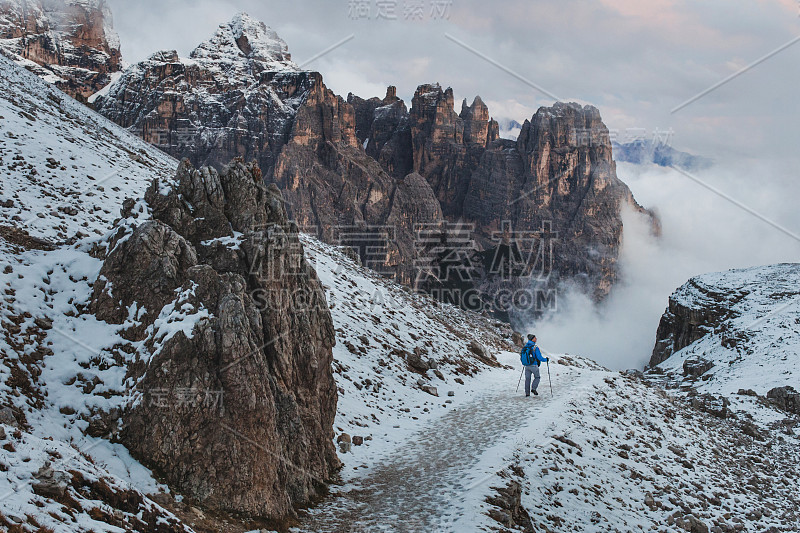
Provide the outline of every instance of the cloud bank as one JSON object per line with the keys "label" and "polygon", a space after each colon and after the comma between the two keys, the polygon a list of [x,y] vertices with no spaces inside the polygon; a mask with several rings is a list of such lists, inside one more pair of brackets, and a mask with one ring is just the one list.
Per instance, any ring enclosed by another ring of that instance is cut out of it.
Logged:
{"label": "cloud bank", "polygon": [[[624,234],[620,262],[622,279],[602,305],[596,306],[584,295],[567,287],[560,291],[557,312],[529,328],[535,331],[543,347],[553,352],[577,353],[588,356],[613,369],[641,368],[649,361],[659,320],[668,303],[668,296],[691,277],[701,273],[775,263],[800,261],[800,243],[729,201],[705,189],[674,170],[660,167],[618,164],[618,174],[631,188],[641,203],[657,212],[662,223],[663,234],[659,240],[651,237],[647,218],[628,209],[623,212]],[[774,163],[752,161],[734,166],[722,164],[695,175],[790,231],[800,234],[795,200],[800,192],[791,168]]]}

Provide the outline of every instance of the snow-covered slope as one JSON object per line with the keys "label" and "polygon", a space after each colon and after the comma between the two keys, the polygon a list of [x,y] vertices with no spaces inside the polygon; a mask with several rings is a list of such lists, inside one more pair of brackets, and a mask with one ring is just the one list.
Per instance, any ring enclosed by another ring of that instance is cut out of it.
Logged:
{"label": "snow-covered slope", "polygon": [[[733,396],[741,389],[750,389],[763,396],[774,387],[793,386],[800,389],[800,264],[778,264],[702,275],[691,279],[672,294],[668,310],[662,318],[653,363],[659,363],[655,372],[665,372],[676,385],[684,382],[701,392]],[[714,365],[699,376],[684,375],[684,362],[697,359],[708,361]]]}
{"label": "snow-covered slope", "polygon": [[[307,236],[302,239],[306,253],[324,285],[336,330],[337,343],[334,349],[335,371],[340,392],[336,424],[337,432],[365,438],[364,444],[352,448],[352,453],[341,456],[347,466],[357,466],[367,460],[376,460],[409,437],[423,421],[438,418],[470,398],[481,386],[480,372],[500,366],[493,355],[512,346],[510,327],[472,313],[466,313],[451,305],[438,305],[434,299],[413,293],[406,287],[396,284],[357,264],[341,250]],[[343,477],[355,474],[346,469]]]}
{"label": "snow-covered slope", "polygon": [[125,197],[139,194],[153,176],[170,171],[176,163],[8,60],[0,57],[0,117],[0,256],[3,267],[0,277],[0,321],[3,327],[0,339],[0,406],[2,427],[0,453],[0,524],[21,531],[106,531],[143,530],[161,523],[163,531],[184,531],[176,517],[143,494],[158,492],[159,486],[150,473],[131,459],[123,447],[100,437],[111,433],[95,415],[99,408],[110,409],[120,402],[124,369],[107,349],[120,341],[115,328],[95,320],[84,310],[102,262],[89,253],[95,241],[108,231]]}
{"label": "snow-covered slope", "polygon": [[17,228],[37,237],[56,243],[78,236],[103,234],[119,214],[119,206],[126,197],[138,197],[149,180],[156,176],[171,176],[177,164],[175,160],[150,146],[23,69],[17,67],[5,58],[0,57],[0,83],[4,87],[0,104],[0,223]]}

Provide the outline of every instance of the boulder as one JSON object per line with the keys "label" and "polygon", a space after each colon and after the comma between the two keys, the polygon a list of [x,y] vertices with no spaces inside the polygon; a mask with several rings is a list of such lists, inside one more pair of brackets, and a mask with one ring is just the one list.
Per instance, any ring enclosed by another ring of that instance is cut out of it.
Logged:
{"label": "boulder", "polygon": [[711,361],[698,357],[693,357],[685,360],[683,364],[683,375],[689,377],[694,378],[698,378],[712,368],[714,365]]}
{"label": "boulder", "polygon": [[490,358],[491,356],[489,351],[486,347],[474,340],[471,340],[467,348],[474,354],[479,357],[484,358]]}
{"label": "boulder", "polygon": [[684,529],[692,533],[709,533],[709,528],[704,522],[692,515],[687,515],[689,516],[684,517],[683,524],[684,522]]}
{"label": "boulder", "polygon": [[425,372],[430,369],[429,361],[425,359],[421,356],[421,352],[415,349],[413,353],[406,354],[406,362],[409,367],[414,370],[420,372]]}
{"label": "boulder", "polygon": [[438,398],[438,388],[431,385],[424,385],[420,388],[424,391],[433,396],[437,396]]}
{"label": "boulder", "polygon": [[691,403],[694,408],[720,418],[727,418],[733,416],[733,413],[729,410],[730,401],[723,396],[717,396],[710,394],[700,394],[691,398]]}
{"label": "boulder", "polygon": [[800,394],[792,386],[784,386],[771,389],[767,394],[767,399],[779,408],[785,411],[796,414],[800,414]]}
{"label": "boulder", "polygon": [[71,476],[66,472],[54,470],[49,462],[46,462],[37,472],[33,474],[33,481],[31,486],[34,492],[39,495],[44,497],[57,499],[64,496],[71,480]]}
{"label": "boulder", "polygon": [[11,426],[17,428],[21,427],[16,417],[14,409],[10,407],[7,406],[0,408],[0,424],[6,424]]}

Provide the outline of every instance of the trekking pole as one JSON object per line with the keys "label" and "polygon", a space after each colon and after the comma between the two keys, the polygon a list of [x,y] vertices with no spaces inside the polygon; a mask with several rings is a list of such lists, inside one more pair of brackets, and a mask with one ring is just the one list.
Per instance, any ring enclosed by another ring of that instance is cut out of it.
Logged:
{"label": "trekking pole", "polygon": [[552,381],[551,380],[549,368],[549,357],[547,363],[548,374],[548,378],[551,390],[551,397],[553,397]]}
{"label": "trekking pole", "polygon": [[520,377],[521,378],[519,378],[517,387],[515,392],[518,392],[519,386],[521,382],[522,376],[524,372],[524,366],[521,372]]}

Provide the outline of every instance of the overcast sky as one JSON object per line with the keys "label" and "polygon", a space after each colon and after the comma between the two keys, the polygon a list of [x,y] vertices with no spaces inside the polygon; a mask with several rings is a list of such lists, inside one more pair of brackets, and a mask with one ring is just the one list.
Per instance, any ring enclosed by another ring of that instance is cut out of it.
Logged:
{"label": "overcast sky", "polygon": [[669,112],[676,106],[800,35],[800,7],[797,0],[708,0],[691,2],[678,0],[556,0],[548,1],[510,0],[490,2],[485,0],[289,0],[110,0],[126,61],[137,62],[157,49],[175,49],[184,56],[239,10],[265,21],[286,40],[294,59],[300,63],[352,34],[352,40],[308,66],[322,73],[327,85],[341,95],[382,96],[387,84],[397,85],[399,95],[408,101],[418,84],[436,81],[453,88],[457,98],[482,96],[494,117],[525,120],[540,106],[552,104],[553,99],[447,38],[446,33],[559,98],[597,105],[606,123],[622,137],[673,130],[673,144],[678,148],[715,157],[734,155],[789,157],[796,151],[798,115],[797,96],[800,43],[791,46],[678,112]]}

